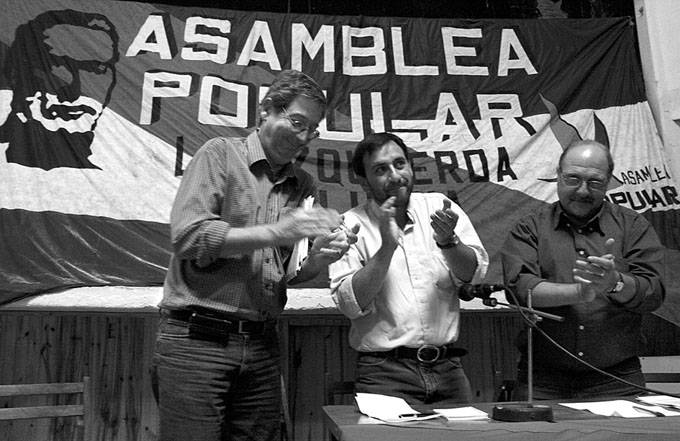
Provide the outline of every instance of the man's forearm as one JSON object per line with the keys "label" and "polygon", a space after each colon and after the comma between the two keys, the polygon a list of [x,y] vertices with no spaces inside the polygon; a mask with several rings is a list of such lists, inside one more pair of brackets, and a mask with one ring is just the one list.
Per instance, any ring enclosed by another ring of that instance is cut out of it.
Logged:
{"label": "man's forearm", "polygon": [[445,258],[450,270],[463,282],[470,282],[474,276],[478,263],[475,251],[470,247],[462,243],[449,248],[442,249],[442,253]]}
{"label": "man's forearm", "polygon": [[366,265],[355,273],[352,278],[352,288],[355,294],[357,302],[362,310],[367,308],[371,303],[382,287],[388,271],[394,251],[381,248],[368,262]]}
{"label": "man's forearm", "polygon": [[574,304],[582,302],[582,295],[580,287],[578,283],[560,283],[544,281],[537,284],[533,289],[531,294],[532,300],[532,306],[537,307],[554,307]]}

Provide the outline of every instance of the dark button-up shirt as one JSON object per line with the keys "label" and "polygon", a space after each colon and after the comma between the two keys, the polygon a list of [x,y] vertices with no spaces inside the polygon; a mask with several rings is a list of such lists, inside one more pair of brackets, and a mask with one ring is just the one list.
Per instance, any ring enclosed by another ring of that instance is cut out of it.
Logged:
{"label": "dark button-up shirt", "polygon": [[[655,310],[661,305],[665,294],[661,276],[663,249],[654,230],[644,217],[629,209],[605,202],[597,216],[583,226],[573,225],[566,216],[559,203],[555,202],[524,218],[513,228],[504,246],[502,254],[505,283],[518,297],[521,303],[526,304],[527,292],[543,281],[574,284],[572,272],[576,258],[605,254],[604,243],[609,238],[615,238],[614,253],[617,270],[635,279],[635,296],[623,305],[603,295],[598,295],[592,302],[538,309],[565,317],[564,323],[546,319],[539,323],[540,328],[575,355],[600,368],[606,368],[638,354],[642,344],[641,325],[641,313]],[[578,371],[587,368],[558,350],[540,334],[534,333],[534,362],[536,367]],[[526,352],[526,335],[519,335],[518,344],[522,353]]]}
{"label": "dark button-up shirt", "polygon": [[272,247],[221,257],[229,229],[274,223],[285,209],[299,207],[307,196],[316,194],[311,176],[293,164],[288,165],[275,177],[257,135],[253,133],[245,139],[216,138],[209,141],[194,155],[183,176],[171,213],[171,233],[173,253],[164,285],[164,292],[160,307],[172,309],[199,307],[233,314],[244,319],[257,320],[272,320],[283,310],[286,300],[285,265],[291,250],[281,247]]}

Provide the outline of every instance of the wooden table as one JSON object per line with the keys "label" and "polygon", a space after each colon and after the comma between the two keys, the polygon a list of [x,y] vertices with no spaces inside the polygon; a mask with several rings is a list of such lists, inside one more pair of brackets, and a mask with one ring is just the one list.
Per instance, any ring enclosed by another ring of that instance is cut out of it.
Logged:
{"label": "wooden table", "polygon": [[[494,420],[459,422],[449,422],[442,419],[429,420],[415,423],[388,424],[376,424],[376,420],[367,417],[358,412],[355,406],[348,405],[323,407],[326,426],[338,441],[412,441],[416,440],[431,441],[542,441],[597,441],[604,440],[627,441],[676,441],[680,439],[680,417],[654,417],[629,419],[597,416],[590,413],[552,404],[555,422],[499,422]],[[476,403],[474,406],[491,414],[493,403]]]}

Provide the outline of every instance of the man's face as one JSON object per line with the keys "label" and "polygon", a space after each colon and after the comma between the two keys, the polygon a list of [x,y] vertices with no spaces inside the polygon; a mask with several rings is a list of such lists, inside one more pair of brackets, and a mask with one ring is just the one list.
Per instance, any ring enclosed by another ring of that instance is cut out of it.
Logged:
{"label": "man's face", "polygon": [[[59,24],[45,30],[43,43],[45,54],[50,63],[48,72],[42,68],[34,67],[31,72],[35,83],[34,94],[25,98],[27,110],[26,118],[40,122],[45,129],[54,132],[61,128],[71,133],[83,133],[92,131],[106,104],[109,93],[114,84],[114,49],[113,42],[107,32],[84,27],[65,24]],[[72,45],[70,36],[75,32],[81,35],[85,34],[84,39],[92,43],[88,45]]]}
{"label": "man's face", "polygon": [[390,141],[374,152],[370,155],[365,156],[363,160],[366,176],[367,192],[379,205],[392,196],[398,197],[395,203],[396,206],[405,207],[407,206],[413,186],[413,174],[410,164],[403,151],[396,143]]}
{"label": "man's face", "polygon": [[311,140],[318,136],[316,129],[323,116],[322,107],[318,102],[304,96],[298,96],[286,108],[279,111],[271,107],[263,116],[259,130],[259,134],[262,145],[269,161],[275,166],[282,166],[291,162]]}
{"label": "man's face", "polygon": [[580,145],[569,150],[563,158],[558,175],[557,191],[560,203],[565,212],[571,217],[584,222],[593,217],[599,210],[603,203],[609,179],[607,157],[602,148],[596,145]]}

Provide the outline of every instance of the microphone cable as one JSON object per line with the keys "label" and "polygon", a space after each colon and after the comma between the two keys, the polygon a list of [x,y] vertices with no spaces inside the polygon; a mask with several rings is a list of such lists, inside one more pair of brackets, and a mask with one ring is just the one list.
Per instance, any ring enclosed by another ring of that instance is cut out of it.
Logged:
{"label": "microphone cable", "polygon": [[[532,328],[536,330],[553,345],[568,356],[596,372],[611,378],[619,382],[650,393],[660,395],[664,395],[676,398],[680,398],[680,394],[676,394],[662,391],[650,388],[636,384],[605,371],[591,364],[575,355],[556,341],[542,329],[537,326],[537,322],[528,317],[526,312],[521,309],[517,309],[525,323]],[[512,289],[506,287],[505,291],[510,293],[514,306],[520,306],[519,302]]]}

